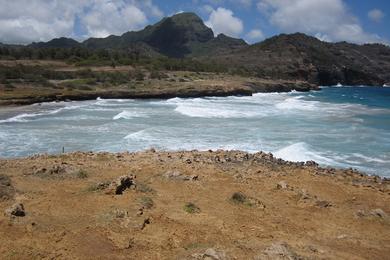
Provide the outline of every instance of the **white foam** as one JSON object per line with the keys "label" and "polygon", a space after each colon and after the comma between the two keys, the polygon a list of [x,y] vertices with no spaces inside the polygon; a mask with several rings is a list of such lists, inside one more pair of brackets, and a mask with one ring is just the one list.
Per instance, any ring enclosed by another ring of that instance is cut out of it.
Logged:
{"label": "white foam", "polygon": [[158,139],[160,139],[153,136],[148,129],[144,129],[139,131],[131,133],[124,137],[124,139],[138,142],[141,141],[145,144],[145,143],[154,141]]}
{"label": "white foam", "polygon": [[250,102],[246,102],[246,99],[237,99],[237,97],[230,97],[228,98],[206,98],[184,99],[179,99],[177,98],[168,100],[168,104],[176,105],[175,111],[181,114],[189,117],[208,118],[244,118],[259,117],[263,116],[263,113],[259,107],[254,105]]}
{"label": "white foam", "polygon": [[327,165],[337,165],[337,162],[320,154],[320,153],[312,151],[308,146],[307,144],[303,142],[299,142],[285,147],[275,152],[274,155],[275,157],[284,159],[285,160],[296,162],[301,162],[313,160],[319,163]]}
{"label": "white foam", "polygon": [[298,97],[294,97],[288,98],[281,102],[276,104],[275,107],[281,110],[299,110],[310,111],[314,111],[319,109],[319,106],[318,106],[320,102],[316,101],[308,101],[302,100],[302,96],[296,96]]}
{"label": "white foam", "polygon": [[368,162],[385,163],[389,162],[378,158],[377,158],[366,156],[362,154],[356,153],[351,154],[355,157],[362,159]]}
{"label": "white foam", "polygon": [[96,102],[92,105],[104,107],[119,107],[123,106],[124,103],[131,103],[135,101],[134,99],[104,99],[98,98]]}
{"label": "white foam", "polygon": [[142,118],[146,118],[149,116],[144,113],[135,111],[130,111],[126,110],[124,111],[123,111],[113,117],[113,120],[125,119]]}
{"label": "white foam", "polygon": [[0,123],[6,123],[23,122],[27,122],[31,121],[27,119],[37,118],[36,117],[52,115],[56,114],[64,110],[70,110],[77,109],[83,107],[82,105],[75,105],[73,106],[67,106],[53,110],[43,111],[44,112],[27,113],[23,113],[7,119],[1,120],[0,119]]}
{"label": "white foam", "polygon": [[210,118],[244,118],[260,116],[261,113],[254,111],[240,110],[232,108],[221,106],[208,107],[204,106],[189,105],[181,104],[183,105],[178,105],[175,111],[183,115],[191,117]]}

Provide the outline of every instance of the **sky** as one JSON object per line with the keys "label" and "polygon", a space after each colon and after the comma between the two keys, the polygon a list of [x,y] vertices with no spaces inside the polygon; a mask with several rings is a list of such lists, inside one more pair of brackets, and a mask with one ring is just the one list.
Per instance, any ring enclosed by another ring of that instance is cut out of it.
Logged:
{"label": "sky", "polygon": [[40,41],[46,41],[58,37],[71,37],[81,41],[91,37],[106,37],[112,34],[120,35],[128,31],[139,30],[150,24],[156,23],[164,17],[169,16],[182,12],[194,12],[200,16],[208,27],[212,28],[215,34],[223,33],[230,36],[244,39],[250,43],[258,42],[275,35],[282,33],[302,32],[330,42],[345,41],[362,44],[376,42],[390,44],[390,1],[386,0],[65,0],[0,0],[0,43],[25,44]]}

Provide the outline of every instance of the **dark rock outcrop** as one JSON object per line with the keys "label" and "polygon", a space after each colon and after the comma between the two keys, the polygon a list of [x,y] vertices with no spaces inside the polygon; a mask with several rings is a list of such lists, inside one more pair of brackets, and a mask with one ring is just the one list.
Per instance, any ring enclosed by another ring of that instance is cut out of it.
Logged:
{"label": "dark rock outcrop", "polygon": [[119,195],[123,194],[123,192],[127,189],[132,188],[130,187],[135,187],[135,178],[137,178],[133,175],[129,175],[125,176],[122,176],[118,177],[118,179],[112,182],[108,187],[106,191],[106,194]]}
{"label": "dark rock outcrop", "polygon": [[27,214],[25,212],[24,205],[21,203],[15,203],[10,207],[7,209],[6,209],[5,213],[7,216],[14,217],[23,217]]}

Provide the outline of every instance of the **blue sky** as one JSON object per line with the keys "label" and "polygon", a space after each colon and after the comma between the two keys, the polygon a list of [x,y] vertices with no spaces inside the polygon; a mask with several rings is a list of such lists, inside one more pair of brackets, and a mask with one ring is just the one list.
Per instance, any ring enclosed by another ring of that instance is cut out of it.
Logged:
{"label": "blue sky", "polygon": [[65,1],[45,0],[0,0],[0,42],[7,43],[29,43],[33,41],[46,41],[56,37],[65,36],[83,40],[89,37],[105,37],[111,34],[119,35],[130,30],[138,30],[158,21],[165,16],[169,16],[182,11],[196,12],[216,34],[223,33],[235,37],[243,38],[247,41],[253,43],[280,33],[304,32],[326,41],[346,41],[358,43],[375,42],[389,43],[390,39],[390,1],[384,0],[237,0],[69,0]]}

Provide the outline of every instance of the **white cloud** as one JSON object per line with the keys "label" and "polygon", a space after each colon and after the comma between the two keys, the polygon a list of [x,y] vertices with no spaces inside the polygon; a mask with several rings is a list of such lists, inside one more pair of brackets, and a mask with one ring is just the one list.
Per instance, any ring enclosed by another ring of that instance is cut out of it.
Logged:
{"label": "white cloud", "polygon": [[49,2],[44,0],[37,0],[33,1],[29,0],[16,0],[12,1],[6,0],[0,0],[0,42],[9,43],[29,43],[33,41],[38,41],[47,40],[55,37],[67,35],[72,35],[75,21],[75,17],[81,8],[87,1],[79,1],[75,0],[63,1],[53,1]]}
{"label": "white cloud", "polygon": [[330,41],[346,41],[358,43],[377,42],[382,41],[379,36],[365,32],[356,17],[350,14],[347,7],[342,0],[261,0],[256,4],[259,10],[268,16],[270,22],[284,32],[290,33],[295,32],[301,32],[319,36]]}
{"label": "white cloud", "polygon": [[150,15],[158,18],[162,18],[164,15],[164,14],[160,9],[158,6],[154,5],[152,0],[133,0],[132,2],[142,9],[145,10],[146,13]]}
{"label": "white cloud", "polygon": [[380,22],[383,18],[385,16],[383,12],[379,9],[373,9],[368,12],[368,16],[372,21],[376,22]]}
{"label": "white cloud", "polygon": [[60,1],[38,0],[0,0],[0,42],[7,43],[29,43],[33,41],[45,41],[62,36],[79,38],[81,35],[75,35],[75,27],[82,28],[85,32],[84,37],[94,36],[99,37],[106,36],[110,34],[120,34],[130,30],[140,29],[149,22],[147,17],[160,18],[165,14],[150,0],[72,0]]}
{"label": "white cloud", "polygon": [[257,41],[264,39],[264,35],[262,31],[259,29],[255,29],[251,30],[251,31],[247,33],[246,37],[250,42]]}
{"label": "white cloud", "polygon": [[[220,6],[228,2],[229,3],[231,3],[237,6],[242,6],[240,7],[248,8],[252,6],[253,2],[253,0],[205,0],[203,1],[214,6]],[[194,4],[198,4],[199,1],[193,0],[192,3]]]}
{"label": "white cloud", "polygon": [[100,1],[95,1],[88,12],[82,17],[82,23],[86,28],[89,36],[98,37],[105,37],[111,34],[119,34],[129,30],[134,30],[141,29],[148,21],[144,12],[134,4],[126,4],[122,1],[98,0]]}
{"label": "white cloud", "polygon": [[219,34],[221,33],[225,34],[229,36],[237,37],[238,36],[242,33],[243,29],[243,22],[239,18],[235,17],[232,11],[231,10],[220,7],[216,10],[212,11],[208,20],[205,24],[213,30],[215,34]]}

